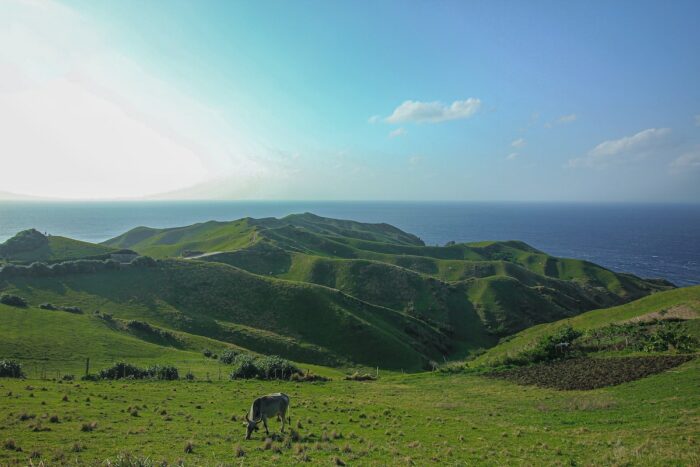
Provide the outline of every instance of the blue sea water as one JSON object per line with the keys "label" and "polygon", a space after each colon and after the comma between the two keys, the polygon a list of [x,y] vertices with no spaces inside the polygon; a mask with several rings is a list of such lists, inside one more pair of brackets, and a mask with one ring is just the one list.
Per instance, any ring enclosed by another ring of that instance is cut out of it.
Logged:
{"label": "blue sea water", "polygon": [[700,205],[543,203],[423,202],[250,202],[88,202],[84,203],[0,202],[0,242],[21,230],[33,227],[43,232],[94,242],[104,241],[137,226],[165,227],[180,226],[210,220],[231,220],[243,217],[279,217],[292,213],[311,212],[323,216],[370,222],[386,222],[419,236],[428,244],[443,244],[448,241],[521,240],[552,255],[590,260],[616,271],[633,273],[643,277],[661,277],[680,285],[700,284]]}

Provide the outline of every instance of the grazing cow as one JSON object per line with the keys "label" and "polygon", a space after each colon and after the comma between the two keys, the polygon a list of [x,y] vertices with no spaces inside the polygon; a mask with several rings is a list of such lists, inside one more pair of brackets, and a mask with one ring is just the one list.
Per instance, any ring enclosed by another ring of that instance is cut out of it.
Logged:
{"label": "grazing cow", "polygon": [[258,425],[262,420],[267,434],[269,434],[267,419],[276,416],[282,421],[282,427],[281,431],[284,432],[285,424],[287,422],[291,423],[290,418],[287,418],[287,413],[289,406],[289,396],[282,393],[274,393],[255,399],[251,406],[249,413],[246,413],[247,429],[246,440],[250,440],[252,432],[258,430]]}

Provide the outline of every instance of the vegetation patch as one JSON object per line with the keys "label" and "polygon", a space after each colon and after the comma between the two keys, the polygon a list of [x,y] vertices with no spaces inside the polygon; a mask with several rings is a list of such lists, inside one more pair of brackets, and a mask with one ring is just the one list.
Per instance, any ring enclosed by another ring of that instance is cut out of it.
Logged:
{"label": "vegetation patch", "polygon": [[10,306],[19,307],[23,308],[28,306],[26,300],[22,297],[16,295],[8,294],[0,294],[0,303]]}
{"label": "vegetation patch", "polygon": [[0,360],[0,377],[20,378],[24,376],[22,371],[22,367],[20,363],[16,361],[12,360]]}
{"label": "vegetation patch", "polygon": [[672,356],[650,356],[607,358],[576,358],[544,363],[523,367],[504,370],[498,370],[485,374],[490,377],[504,379],[523,385],[533,385],[564,390],[587,390],[616,385],[640,379],[679,366],[695,357],[691,355],[676,355]]}
{"label": "vegetation patch", "polygon": [[289,361],[277,356],[267,356],[257,358],[247,354],[238,354],[233,361],[233,368],[229,378],[234,379],[250,379],[254,378],[266,380],[288,380],[294,375],[304,376],[302,372],[299,368]]}
{"label": "vegetation patch", "polygon": [[175,380],[179,379],[178,369],[174,366],[160,365],[154,365],[147,368],[141,368],[135,365],[123,362],[119,362],[111,367],[102,370],[98,373],[97,378],[110,380],[123,379],[146,379],[169,380]]}

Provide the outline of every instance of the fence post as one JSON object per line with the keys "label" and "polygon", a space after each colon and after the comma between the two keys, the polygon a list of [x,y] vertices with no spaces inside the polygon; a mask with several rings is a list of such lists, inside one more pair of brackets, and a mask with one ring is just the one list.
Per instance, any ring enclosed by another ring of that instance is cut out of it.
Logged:
{"label": "fence post", "polygon": [[88,356],[86,359],[86,361],[85,376],[87,376],[89,375],[90,359]]}

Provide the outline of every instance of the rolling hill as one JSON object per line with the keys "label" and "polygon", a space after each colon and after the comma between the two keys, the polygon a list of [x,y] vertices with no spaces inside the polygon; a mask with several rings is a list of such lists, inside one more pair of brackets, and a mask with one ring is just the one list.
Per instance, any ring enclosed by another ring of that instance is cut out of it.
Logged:
{"label": "rolling hill", "polygon": [[700,340],[700,313],[700,285],[661,292],[617,307],[593,310],[579,315],[554,322],[537,325],[511,336],[470,362],[470,366],[476,366],[495,363],[507,356],[516,355],[529,348],[544,336],[551,335],[561,328],[569,326],[582,331],[600,328],[613,324],[618,324],[647,318],[652,319],[659,319],[688,320],[687,330],[696,338]]}
{"label": "rolling hill", "polygon": [[[283,218],[245,219],[228,222],[208,222],[180,228],[158,229],[139,227],[98,245],[25,231],[0,246],[5,258],[17,263],[40,261],[57,264],[50,268],[35,267],[0,270],[0,292],[17,294],[27,299],[33,308],[46,301],[57,305],[81,307],[87,321],[101,319],[92,312],[109,313],[117,320],[137,320],[178,335],[193,344],[179,348],[172,342],[145,342],[192,353],[205,347],[239,346],[254,352],[278,354],[297,361],[333,366],[365,365],[393,369],[419,370],[446,359],[458,359],[496,344],[498,339],[537,324],[574,316],[592,309],[618,305],[674,286],[669,283],[614,272],[581,260],[555,258],[519,241],[489,242],[426,246],[419,238],[386,224],[371,224],[325,218],[306,213]],[[125,248],[158,259],[121,265],[108,261],[95,261]],[[144,339],[129,333],[131,339]]]}

